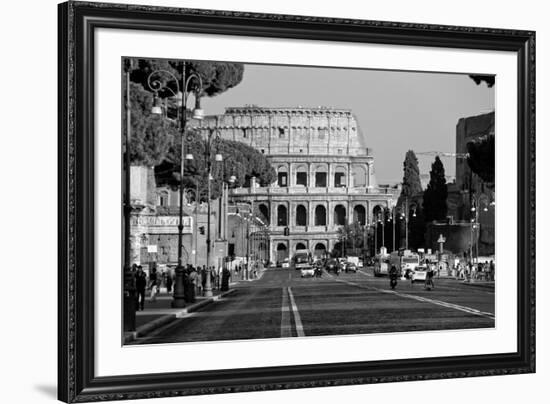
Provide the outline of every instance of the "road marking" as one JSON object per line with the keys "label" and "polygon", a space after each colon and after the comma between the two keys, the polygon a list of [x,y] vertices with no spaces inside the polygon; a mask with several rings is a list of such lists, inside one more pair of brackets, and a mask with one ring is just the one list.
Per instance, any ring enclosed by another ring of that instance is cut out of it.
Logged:
{"label": "road marking", "polygon": [[365,288],[384,293],[389,294],[393,294],[402,297],[415,300],[422,302],[429,303],[461,311],[478,316],[487,317],[494,320],[495,318],[495,314],[489,312],[485,312],[465,306],[463,306],[434,299],[413,295],[403,293],[396,291],[382,289],[370,286],[363,286],[356,283],[343,280],[339,279],[335,279],[336,281],[363,288]]}
{"label": "road marking", "polygon": [[290,317],[290,309],[288,305],[288,298],[287,289],[283,287],[282,290],[281,318],[281,338],[292,337]]}
{"label": "road marking", "polygon": [[293,294],[291,290],[291,287],[288,287],[288,294],[290,298],[292,308],[294,316],[296,327],[297,336],[300,337],[304,337],[305,335],[303,328],[303,326],[301,320],[296,303],[295,302]]}

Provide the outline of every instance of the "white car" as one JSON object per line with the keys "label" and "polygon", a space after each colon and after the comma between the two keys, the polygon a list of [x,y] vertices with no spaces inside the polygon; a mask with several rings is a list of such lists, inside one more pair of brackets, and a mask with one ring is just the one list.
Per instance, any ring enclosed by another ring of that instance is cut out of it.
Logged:
{"label": "white car", "polygon": [[423,282],[426,280],[427,272],[427,268],[424,266],[419,266],[413,271],[412,280],[415,281],[419,281]]}
{"label": "white car", "polygon": [[290,266],[290,264],[288,259],[289,258],[285,259],[281,265],[282,268],[289,268]]}
{"label": "white car", "polygon": [[307,277],[314,277],[315,273],[315,269],[312,267],[308,267],[306,268],[302,268],[300,269],[302,278]]}

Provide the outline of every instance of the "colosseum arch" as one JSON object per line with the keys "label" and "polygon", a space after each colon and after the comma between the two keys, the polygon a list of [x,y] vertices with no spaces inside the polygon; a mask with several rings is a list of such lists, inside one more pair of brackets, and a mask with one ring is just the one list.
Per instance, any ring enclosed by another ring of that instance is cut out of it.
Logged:
{"label": "colosseum arch", "polygon": [[317,205],[315,208],[315,212],[314,225],[317,226],[326,226],[327,224],[327,211],[325,206],[323,205]]}
{"label": "colosseum arch", "polygon": [[366,210],[364,206],[359,204],[355,206],[354,205],[353,218],[353,222],[357,222],[361,225],[365,225],[366,223]]}
{"label": "colosseum arch", "polygon": [[286,206],[284,205],[278,205],[277,210],[277,226],[288,226],[288,210]]}
{"label": "colosseum arch", "polygon": [[367,171],[364,165],[352,165],[352,170],[353,186],[356,187],[366,187],[368,182],[367,181]]}
{"label": "colosseum arch", "polygon": [[307,218],[308,214],[307,213],[307,209],[304,205],[300,204],[296,206],[296,213],[295,222],[296,226],[307,226]]}
{"label": "colosseum arch", "polygon": [[263,220],[265,221],[267,225],[270,225],[270,215],[269,208],[266,204],[262,203],[261,202],[258,206],[259,213],[263,216]]}
{"label": "colosseum arch", "polygon": [[303,186],[307,187],[308,185],[308,169],[306,165],[301,164],[296,166],[294,170],[295,174],[295,184],[298,186]]}
{"label": "colosseum arch", "polygon": [[347,170],[345,166],[336,166],[334,170],[334,187],[346,187],[347,185]]}
{"label": "colosseum arch", "polygon": [[342,205],[340,204],[335,206],[334,211],[334,224],[337,225],[345,225],[346,223],[346,208]]}

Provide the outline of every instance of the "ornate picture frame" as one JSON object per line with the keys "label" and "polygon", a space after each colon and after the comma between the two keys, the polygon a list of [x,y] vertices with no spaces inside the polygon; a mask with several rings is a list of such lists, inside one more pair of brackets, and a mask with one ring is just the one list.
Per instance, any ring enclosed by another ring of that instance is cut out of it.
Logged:
{"label": "ornate picture frame", "polygon": [[[58,143],[59,157],[58,180],[59,249],[58,288],[58,399],[65,402],[78,402],[161,397],[374,383],[528,373],[535,372],[535,33],[530,31],[344,19],[227,11],[79,2],[70,1],[59,5],[58,66]],[[517,60],[517,129],[516,133],[517,155],[517,263],[508,263],[515,272],[517,312],[516,331],[516,350],[509,352],[434,356],[289,365],[133,374],[97,375],[96,341],[97,321],[95,306],[98,290],[96,286],[95,232],[98,216],[93,204],[96,196],[95,170],[98,164],[95,141],[96,119],[96,35],[99,30],[121,30],[127,32],[162,32],[176,35],[181,33],[244,37],[275,38],[281,40],[321,41],[354,44],[366,44],[471,50],[513,53]]]}

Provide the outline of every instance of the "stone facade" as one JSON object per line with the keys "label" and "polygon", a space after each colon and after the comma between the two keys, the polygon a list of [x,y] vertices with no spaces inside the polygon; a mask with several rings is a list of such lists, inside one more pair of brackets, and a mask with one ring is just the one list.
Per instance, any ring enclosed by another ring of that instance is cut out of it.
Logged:
{"label": "stone facade", "polygon": [[[254,106],[247,106],[238,108],[227,108],[225,114],[205,117],[204,121],[192,122],[195,128],[215,128],[222,138],[247,143],[267,156],[277,173],[277,180],[268,187],[260,187],[252,180],[250,187],[232,189],[229,197],[232,203],[246,202],[252,204],[254,210],[262,213],[269,225],[269,236],[265,246],[270,261],[281,261],[292,256],[297,249],[306,248],[318,256],[332,251],[338,243],[337,232],[341,225],[357,221],[363,225],[372,221],[372,212],[377,205],[388,207],[394,204],[397,196],[394,188],[377,186],[372,151],[363,145],[364,137],[351,110],[324,108],[265,108]],[[242,234],[240,221],[231,220],[228,227],[228,234]],[[230,249],[236,250],[235,255],[241,255],[243,246],[232,246],[229,238]]]}
{"label": "stone facade", "polygon": [[[175,267],[178,257],[179,193],[177,189],[156,186],[152,168],[147,167],[131,166],[131,199],[133,209],[131,219],[131,263],[141,264],[147,270],[152,262],[162,266]],[[207,203],[197,204],[184,200],[182,264],[206,265],[206,229],[208,222]],[[210,222],[211,242],[211,258],[210,265],[219,266],[227,254],[225,236],[219,232],[219,200],[214,200],[211,204],[211,218]]]}

